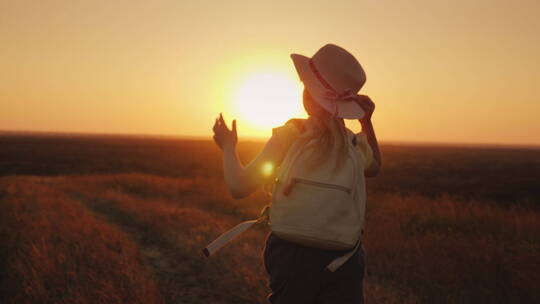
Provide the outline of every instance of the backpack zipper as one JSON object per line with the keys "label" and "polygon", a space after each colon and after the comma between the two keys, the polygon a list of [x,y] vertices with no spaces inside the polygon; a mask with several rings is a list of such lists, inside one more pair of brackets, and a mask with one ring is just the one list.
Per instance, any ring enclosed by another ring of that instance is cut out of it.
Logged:
{"label": "backpack zipper", "polygon": [[319,182],[304,179],[296,178],[292,178],[288,185],[287,185],[283,191],[284,196],[288,196],[292,190],[295,184],[303,184],[308,185],[333,189],[345,192],[349,194],[353,191],[349,188],[342,186],[338,185]]}

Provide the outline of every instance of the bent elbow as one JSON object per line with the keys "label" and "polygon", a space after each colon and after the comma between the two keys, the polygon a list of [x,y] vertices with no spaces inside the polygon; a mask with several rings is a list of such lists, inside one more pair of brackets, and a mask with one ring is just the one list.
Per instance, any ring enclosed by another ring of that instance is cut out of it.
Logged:
{"label": "bent elbow", "polygon": [[240,190],[242,189],[232,188],[230,190],[229,188],[232,198],[235,199],[241,199],[246,197],[250,194],[245,191]]}
{"label": "bent elbow", "polygon": [[238,200],[246,197],[247,195],[242,194],[244,193],[236,192],[231,192],[231,194],[232,198]]}
{"label": "bent elbow", "polygon": [[364,175],[369,178],[376,177],[378,175],[379,171],[377,170],[378,171],[372,170],[368,171],[365,171]]}
{"label": "bent elbow", "polygon": [[380,171],[380,165],[377,164],[376,166],[373,166],[368,169],[364,171],[364,175],[369,178],[378,176],[378,175]]}

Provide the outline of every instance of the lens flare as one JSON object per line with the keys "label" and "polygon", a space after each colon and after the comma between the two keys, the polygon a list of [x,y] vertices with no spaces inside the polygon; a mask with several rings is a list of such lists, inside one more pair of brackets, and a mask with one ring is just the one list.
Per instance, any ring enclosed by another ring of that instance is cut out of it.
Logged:
{"label": "lens flare", "polygon": [[273,163],[269,162],[267,162],[263,164],[262,168],[262,172],[264,176],[270,176],[272,175],[274,171],[274,167]]}

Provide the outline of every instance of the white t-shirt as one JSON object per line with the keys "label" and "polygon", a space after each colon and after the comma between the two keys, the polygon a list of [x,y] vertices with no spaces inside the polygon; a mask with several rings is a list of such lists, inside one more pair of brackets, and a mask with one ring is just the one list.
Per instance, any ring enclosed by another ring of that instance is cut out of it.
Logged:
{"label": "white t-shirt", "polygon": [[[280,145],[278,149],[282,151],[283,155],[285,155],[288,149],[296,139],[297,139],[301,132],[298,127],[294,120],[290,120],[282,126],[274,128],[272,129],[273,134],[272,136],[275,140],[271,142],[273,142],[278,145]],[[359,158],[362,161],[364,168],[369,168],[373,160],[373,153],[371,147],[367,141],[366,135],[362,132],[355,134],[355,141]],[[307,121],[299,119],[295,121],[301,123]]]}

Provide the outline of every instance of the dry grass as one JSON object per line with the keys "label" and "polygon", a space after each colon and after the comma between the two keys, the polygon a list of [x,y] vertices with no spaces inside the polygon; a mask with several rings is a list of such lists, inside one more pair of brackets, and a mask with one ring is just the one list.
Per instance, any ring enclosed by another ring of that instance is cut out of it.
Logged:
{"label": "dry grass", "polygon": [[[245,200],[232,200],[224,187],[217,151],[210,143],[201,141],[146,140],[105,138],[83,139],[57,138],[51,141],[42,138],[33,140],[7,139],[18,144],[4,151],[0,168],[11,174],[19,172],[58,176],[41,178],[9,176],[0,178],[0,258],[0,283],[1,299],[13,302],[28,302],[38,299],[53,302],[159,302],[161,298],[167,303],[262,303],[268,291],[262,261],[262,251],[267,230],[264,226],[252,230],[210,259],[203,258],[200,249],[221,233],[243,220],[255,217],[269,198],[260,192]],[[366,303],[540,303],[540,292],[536,285],[540,280],[540,217],[538,209],[539,152],[534,150],[435,148],[410,148],[387,146],[382,148],[385,155],[385,170],[378,179],[370,181],[365,245],[367,253]],[[240,154],[246,159],[255,154],[260,144],[244,145]],[[32,148],[43,147],[45,152],[37,155]]]}
{"label": "dry grass", "polygon": [[493,204],[460,201],[447,196],[434,199],[418,196],[403,196],[386,194],[372,196],[368,218],[366,245],[368,253],[368,267],[370,275],[406,293],[410,292],[425,303],[537,303],[540,299],[540,291],[535,287],[540,278],[540,213],[519,209],[506,209]]}
{"label": "dry grass", "polygon": [[[128,174],[115,176],[88,176],[65,180],[60,178],[66,191],[89,203],[93,209],[108,213],[112,212],[121,217],[119,221],[137,225],[138,229],[146,231],[148,239],[159,240],[161,247],[172,248],[185,252],[180,258],[190,260],[172,262],[180,264],[191,264],[197,273],[185,273],[198,278],[194,280],[200,285],[197,289],[200,294],[206,294],[210,298],[223,300],[228,297],[232,300],[248,303],[254,300],[263,302],[267,292],[265,277],[261,264],[261,252],[264,241],[264,234],[260,229],[246,232],[240,241],[224,250],[217,256],[210,259],[203,257],[201,250],[206,244],[222,232],[237,224],[242,218],[246,219],[253,215],[240,212],[231,199],[218,189],[224,190],[220,185],[201,180],[189,180],[148,176],[137,174]],[[216,191],[206,191],[212,188]]]}
{"label": "dry grass", "polygon": [[[506,303],[519,299],[521,303],[534,303],[539,297],[534,285],[540,274],[538,253],[540,241],[540,213],[518,208],[509,209],[492,203],[456,200],[448,196],[433,199],[417,195],[375,194],[370,195],[365,245],[368,253],[368,277],[366,281],[366,297],[369,303],[403,303],[407,302],[440,303]],[[70,179],[71,190],[109,207],[114,206],[133,221],[139,222],[154,235],[184,245],[194,261],[200,259],[199,249],[219,234],[244,219],[256,215],[248,211],[241,213],[241,205],[234,205],[223,191],[207,192],[208,188],[223,190],[219,184],[212,185],[209,181],[178,179],[131,174],[112,176],[90,176]],[[268,291],[265,287],[265,274],[262,268],[260,255],[265,229],[248,232],[240,241],[232,244],[209,262],[213,268],[222,265],[227,278],[214,288],[235,289],[251,298],[262,302]],[[244,210],[256,210],[266,202],[263,197],[241,203],[252,206]],[[204,275],[215,276],[220,275],[208,269]],[[242,291],[241,287],[250,287]]]}
{"label": "dry grass", "polygon": [[44,178],[1,178],[0,183],[0,230],[3,270],[0,299],[4,303],[162,303],[155,284],[141,263],[138,247],[114,226],[98,219],[89,211],[59,191]]}

